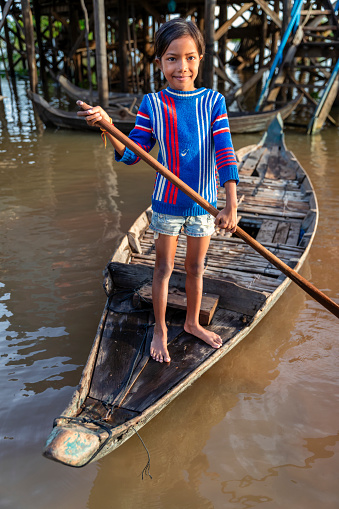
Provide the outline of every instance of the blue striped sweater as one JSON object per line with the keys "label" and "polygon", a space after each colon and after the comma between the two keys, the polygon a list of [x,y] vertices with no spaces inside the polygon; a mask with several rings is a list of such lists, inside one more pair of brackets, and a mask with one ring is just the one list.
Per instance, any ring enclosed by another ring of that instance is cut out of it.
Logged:
{"label": "blue striped sweater", "polygon": [[[169,89],[146,95],[141,103],[134,128],[128,136],[148,153],[158,140],[159,147],[158,161],[181,179],[213,205],[217,205],[217,184],[216,171],[218,171],[221,186],[230,179],[239,182],[236,158],[232,143],[225,101],[224,97],[218,92],[204,88],[186,92]],[[157,212],[173,215],[192,216],[207,214],[205,210],[157,172],[152,199],[152,209]],[[115,154],[116,160],[130,165],[136,163],[141,159],[126,147],[123,155]]]}

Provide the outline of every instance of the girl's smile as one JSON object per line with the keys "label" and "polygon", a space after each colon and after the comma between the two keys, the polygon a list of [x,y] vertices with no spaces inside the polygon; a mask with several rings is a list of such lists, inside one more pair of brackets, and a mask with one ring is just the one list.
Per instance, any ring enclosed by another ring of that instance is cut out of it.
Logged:
{"label": "girl's smile", "polygon": [[199,66],[202,55],[199,55],[196,44],[191,36],[184,36],[171,42],[161,59],[156,59],[157,64],[164,74],[171,88],[175,90],[186,91],[190,91],[195,90],[194,82],[198,74]]}

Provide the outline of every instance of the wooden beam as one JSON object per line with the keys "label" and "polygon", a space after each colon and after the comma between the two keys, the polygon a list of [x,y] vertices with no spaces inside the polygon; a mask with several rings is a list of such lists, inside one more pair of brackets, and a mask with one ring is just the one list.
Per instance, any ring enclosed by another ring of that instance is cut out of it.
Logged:
{"label": "wooden beam", "polygon": [[149,15],[150,14],[159,24],[165,21],[164,20],[160,14],[149,2],[142,0],[138,2],[146,11]]}
{"label": "wooden beam", "polygon": [[268,3],[263,0],[254,0],[261,8],[272,20],[275,24],[280,30],[282,27],[282,22],[277,13],[272,10],[269,6]]}
{"label": "wooden beam", "polygon": [[[2,21],[5,23],[3,23],[5,35],[5,39],[7,51],[7,57],[9,69],[9,73],[14,84],[15,80],[15,67],[13,61],[13,54],[14,44],[13,47],[9,36],[9,34],[10,30],[7,22],[6,21],[6,17],[3,17]],[[4,0],[0,0],[0,5],[2,9],[3,13],[5,9],[5,4]],[[5,66],[5,61],[4,64]]]}
{"label": "wooden beam", "polygon": [[197,10],[197,6],[192,6],[194,7],[189,8],[183,16],[185,18],[189,17],[190,16],[196,12]]}
{"label": "wooden beam", "polygon": [[[68,54],[68,58],[71,59],[79,48],[85,38],[86,41],[86,29],[82,29],[78,37],[73,46]],[[93,16],[91,16],[88,23],[89,25],[89,33],[93,28]],[[86,21],[85,19],[85,23],[86,25]]]}
{"label": "wooden beam", "polygon": [[39,2],[37,0],[33,0],[33,5],[35,21],[36,30],[36,34],[38,46],[39,54],[39,60],[40,78],[44,87],[44,92],[46,92],[46,84],[47,86],[46,73],[47,61],[46,61],[44,49],[42,40],[41,25],[41,10]]}
{"label": "wooden beam", "polygon": [[8,0],[5,5],[4,10],[3,8],[2,18],[0,21],[0,32],[5,22],[6,18],[7,15],[14,0]]}
{"label": "wooden beam", "polygon": [[217,41],[226,33],[235,20],[251,7],[253,4],[253,2],[249,3],[245,3],[237,12],[232,18],[225,23],[215,32],[214,36],[214,40]]}
{"label": "wooden beam", "polygon": [[97,0],[93,2],[95,31],[96,53],[96,62],[97,80],[99,96],[99,101],[103,108],[107,108],[108,104],[109,93],[108,84],[107,53],[106,44],[106,33],[105,10],[104,0]]}
{"label": "wooden beam", "polygon": [[225,67],[218,53],[215,52],[214,54],[215,56],[218,60],[219,67],[214,66],[214,72],[223,80],[227,82],[233,87],[237,84],[236,83],[232,81],[229,77],[226,72]]}
{"label": "wooden beam", "polygon": [[127,37],[127,2],[119,2],[119,13],[118,11],[119,19],[119,52],[118,63],[120,72],[121,92],[128,92],[128,63],[127,43],[126,45]]}
{"label": "wooden beam", "polygon": [[29,72],[31,90],[35,93],[37,93],[37,87],[38,79],[36,61],[34,43],[34,29],[33,24],[32,13],[29,0],[21,0],[22,12],[24,26],[26,49]]}
{"label": "wooden beam", "polygon": [[[312,105],[317,106],[317,102],[316,101],[306,90],[302,84],[298,83],[294,77],[290,72],[289,75],[289,79],[294,83],[295,87],[303,93],[306,98]],[[327,119],[332,125],[336,126],[337,124],[335,120],[330,114],[330,112],[328,112]]]}
{"label": "wooden beam", "polygon": [[63,17],[59,15],[56,11],[52,9],[51,13],[55,20],[56,20],[62,23],[62,24],[66,29],[68,33],[69,31],[69,24],[66,18]]}
{"label": "wooden beam", "polygon": [[213,62],[214,58],[214,26],[215,16],[216,0],[205,0],[205,34],[206,50],[204,59],[203,70],[203,80],[205,88],[213,88],[213,82],[214,66]]}

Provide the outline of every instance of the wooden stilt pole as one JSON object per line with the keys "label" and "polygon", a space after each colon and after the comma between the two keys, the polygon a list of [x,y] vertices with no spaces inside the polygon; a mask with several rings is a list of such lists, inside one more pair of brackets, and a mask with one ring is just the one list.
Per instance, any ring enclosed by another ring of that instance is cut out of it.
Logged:
{"label": "wooden stilt pole", "polygon": [[261,15],[262,24],[261,31],[262,35],[260,43],[259,65],[259,68],[262,68],[264,64],[265,50],[266,46],[267,34],[268,25],[267,20],[267,16],[265,12],[263,11]]}
{"label": "wooden stilt pole", "polygon": [[84,14],[85,26],[85,35],[86,51],[87,59],[86,57],[87,67],[87,77],[89,88],[91,100],[91,104],[93,102],[92,99],[92,76],[90,59],[89,38],[88,40],[89,32],[89,23],[88,12],[84,0],[80,0],[81,6]]}
{"label": "wooden stilt pole", "polygon": [[147,93],[150,89],[150,69],[149,56],[151,49],[150,39],[149,34],[149,28],[148,17],[147,12],[143,17],[143,39],[144,43],[143,50],[143,91]]}
{"label": "wooden stilt pole", "polygon": [[0,4],[3,15],[0,24],[0,31],[3,26],[4,28],[6,44],[7,56],[9,70],[9,74],[13,82],[15,82],[15,72],[13,60],[13,51],[9,35],[9,32],[6,17],[8,13],[11,6],[11,2],[9,0],[6,4],[4,0],[1,0]]}
{"label": "wooden stilt pole", "polygon": [[41,26],[41,11],[39,3],[37,0],[33,0],[33,6],[35,18],[36,26],[36,32],[39,51],[39,60],[40,78],[43,85],[45,87],[47,83],[46,76],[46,60],[42,41]]}
{"label": "wooden stilt pole", "polygon": [[52,57],[53,71],[56,75],[58,71],[57,61],[57,57],[56,53],[55,42],[53,34],[53,24],[52,15],[53,14],[49,13],[49,20],[48,18],[49,26],[49,34],[50,42],[52,49]]}
{"label": "wooden stilt pole", "polygon": [[121,81],[121,92],[128,92],[128,58],[126,41],[127,41],[127,1],[119,2],[119,65]]}
{"label": "wooden stilt pole", "polygon": [[34,44],[34,31],[33,24],[32,13],[29,0],[21,0],[22,11],[24,27],[26,48],[27,57],[31,90],[35,93],[37,93],[37,87],[38,79],[36,62]]}
{"label": "wooden stilt pole", "polygon": [[[272,36],[271,53],[271,61],[272,63],[277,52],[278,42],[278,36],[279,32],[275,30]],[[277,14],[279,14],[279,0],[274,0],[274,12]]]}
{"label": "wooden stilt pole", "polygon": [[2,13],[2,17],[0,20],[0,31],[5,23],[7,15],[8,15],[10,8],[14,0],[7,0],[6,4],[4,0],[2,0],[1,5]]}
{"label": "wooden stilt pole", "polygon": [[137,95],[139,92],[139,79],[137,58],[138,46],[137,42],[136,23],[136,18],[135,14],[134,3],[132,3],[132,21],[133,19],[132,26],[133,43],[134,55],[134,71],[135,75],[136,91]]}
{"label": "wooden stilt pole", "polygon": [[282,1],[283,7],[283,18],[281,34],[281,39],[286,30],[291,18],[291,0],[284,0]]}
{"label": "wooden stilt pole", "polygon": [[[197,9],[198,16],[197,17],[196,23],[201,33],[204,33],[204,6],[200,5]],[[202,87],[203,81],[203,72],[205,56],[202,61],[202,65],[199,66],[199,70],[197,78],[195,82],[195,86],[198,88]]]}
{"label": "wooden stilt pole", "polygon": [[[226,58],[226,40],[227,36],[226,34],[221,37],[220,38],[218,42],[218,51],[219,57],[223,65],[225,66]],[[227,7],[226,2],[222,2],[220,5],[219,20],[219,27],[223,25],[227,20]],[[218,81],[224,82],[223,81],[225,80],[223,80],[219,77]]]}
{"label": "wooden stilt pole", "polygon": [[206,52],[204,60],[203,75],[203,82],[205,87],[209,88],[213,88],[213,78],[214,68],[213,64],[214,56],[213,58],[214,48],[214,36],[215,32],[214,27],[215,16],[216,0],[205,0],[205,32]]}
{"label": "wooden stilt pole", "polygon": [[135,53],[133,58],[133,53],[131,39],[131,32],[129,23],[127,20],[127,41],[129,53],[129,57],[131,62],[131,71],[132,89],[134,93],[136,89],[135,84],[136,86],[135,79]]}
{"label": "wooden stilt pole", "polygon": [[106,30],[105,11],[104,0],[94,0],[93,2],[96,49],[96,67],[99,98],[100,105],[104,108],[108,106],[109,99],[108,76],[107,58],[106,35]]}

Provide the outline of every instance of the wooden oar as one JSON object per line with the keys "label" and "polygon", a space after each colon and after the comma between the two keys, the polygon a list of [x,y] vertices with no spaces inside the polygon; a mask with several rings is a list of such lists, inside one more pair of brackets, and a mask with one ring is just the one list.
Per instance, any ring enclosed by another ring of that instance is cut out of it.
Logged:
{"label": "wooden oar", "polygon": [[[192,189],[185,183],[125,135],[113,125],[104,120],[99,120],[97,125],[104,129],[130,149],[134,153],[142,159],[207,211],[215,217],[218,215],[219,211],[201,196]],[[307,293],[337,317],[339,318],[339,305],[318,289],[277,257],[249,235],[238,226],[237,226],[235,234],[243,240],[299,286]],[[84,110],[88,110],[92,107],[83,102],[80,107]]]}

